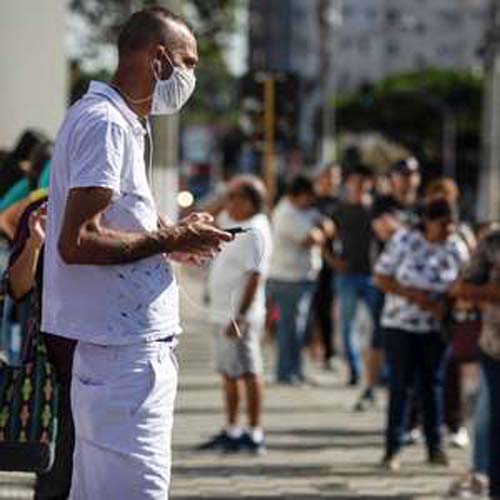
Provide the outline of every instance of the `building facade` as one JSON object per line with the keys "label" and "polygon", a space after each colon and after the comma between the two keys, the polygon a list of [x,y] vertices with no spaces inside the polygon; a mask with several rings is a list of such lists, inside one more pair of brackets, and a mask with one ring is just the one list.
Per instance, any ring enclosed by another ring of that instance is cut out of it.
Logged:
{"label": "building facade", "polygon": [[342,22],[336,31],[334,38],[333,64],[332,69],[335,86],[339,91],[352,90],[367,82],[374,82],[392,74],[429,68],[470,69],[481,66],[482,60],[481,52],[484,42],[484,37],[489,17],[489,6],[492,0],[343,0],[342,9]]}
{"label": "building facade", "polygon": [[0,83],[0,113],[1,117],[0,138],[0,148],[11,148],[21,133],[27,128],[37,128],[54,138],[59,127],[67,105],[67,77],[66,56],[64,48],[64,38],[66,7],[66,2],[62,0],[46,0],[39,2],[28,0],[2,0],[0,10],[0,61],[2,69]]}

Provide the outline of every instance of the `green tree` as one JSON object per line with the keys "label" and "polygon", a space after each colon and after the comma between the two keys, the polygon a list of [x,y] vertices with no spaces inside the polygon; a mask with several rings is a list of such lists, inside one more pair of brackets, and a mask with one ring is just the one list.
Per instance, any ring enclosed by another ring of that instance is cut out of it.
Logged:
{"label": "green tree", "polygon": [[459,181],[472,185],[476,182],[476,178],[480,152],[480,137],[483,85],[482,77],[470,72],[433,69],[390,77],[372,86],[366,85],[356,92],[343,96],[337,100],[337,129],[340,133],[350,131],[358,132],[369,131],[377,131],[405,146],[419,156],[431,175],[440,172],[443,161],[443,134],[445,117],[451,115],[456,124],[456,144],[457,172]]}
{"label": "green tree", "polygon": [[[184,115],[182,120],[212,123],[219,123],[234,115],[229,111],[234,108],[237,87],[235,78],[230,74],[223,56],[223,52],[229,36],[236,30],[236,12],[244,0],[181,0],[182,12],[193,26],[197,34],[200,63],[197,73],[198,84],[197,90]],[[70,8],[84,19],[93,28],[86,52],[91,57],[105,44],[113,43],[121,26],[130,13],[142,6],[154,5],[155,1],[123,0],[70,0]],[[87,80],[94,75],[82,75]]]}

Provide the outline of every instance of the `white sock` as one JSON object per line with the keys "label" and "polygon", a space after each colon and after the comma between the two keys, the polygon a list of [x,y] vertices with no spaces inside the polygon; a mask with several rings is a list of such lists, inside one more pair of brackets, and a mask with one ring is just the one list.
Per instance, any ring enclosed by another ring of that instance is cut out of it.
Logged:
{"label": "white sock", "polygon": [[243,433],[243,431],[241,427],[237,425],[228,425],[225,430],[228,436],[232,439],[236,439],[240,438]]}
{"label": "white sock", "polygon": [[264,439],[264,433],[262,428],[260,427],[254,427],[248,429],[248,432],[253,441],[259,443],[263,441]]}

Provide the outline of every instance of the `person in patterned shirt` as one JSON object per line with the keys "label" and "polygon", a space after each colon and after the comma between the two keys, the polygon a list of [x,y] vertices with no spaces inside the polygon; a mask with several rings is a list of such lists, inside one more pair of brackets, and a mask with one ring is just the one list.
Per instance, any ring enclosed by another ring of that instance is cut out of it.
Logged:
{"label": "person in patterned shirt", "polygon": [[[500,435],[500,229],[495,229],[483,239],[474,253],[470,263],[465,270],[462,278],[453,288],[451,292],[455,298],[470,301],[482,308],[482,331],[480,339],[481,359],[481,366],[484,373],[489,399],[489,434],[492,438]],[[489,439],[489,468],[490,498],[500,500],[500,446],[497,438]]]}
{"label": "person in patterned shirt", "polygon": [[414,229],[405,229],[397,232],[381,255],[375,267],[375,284],[387,295],[381,321],[384,333],[387,360],[390,371],[390,399],[386,435],[386,451],[382,465],[391,470],[398,470],[400,466],[399,453],[401,449],[407,403],[417,375],[420,382],[418,386],[422,402],[429,463],[437,465],[448,465],[448,460],[442,448],[441,427],[443,419],[442,410],[442,371],[445,355],[445,345],[441,331],[441,320],[444,316],[447,293],[457,279],[462,268],[468,259],[469,253],[465,244],[453,236],[456,227],[452,207],[445,199],[438,199],[429,203],[424,210],[422,225]]}

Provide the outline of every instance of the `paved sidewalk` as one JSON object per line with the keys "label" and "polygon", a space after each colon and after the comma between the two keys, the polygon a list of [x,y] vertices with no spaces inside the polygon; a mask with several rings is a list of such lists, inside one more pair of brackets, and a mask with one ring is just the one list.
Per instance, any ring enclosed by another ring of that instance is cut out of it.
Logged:
{"label": "paved sidewalk", "polygon": [[[182,372],[174,434],[174,462],[171,500],[280,499],[298,500],[307,499],[425,499],[442,498],[452,478],[466,467],[469,452],[450,450],[452,465],[450,469],[432,468],[424,464],[425,455],[422,447],[408,448],[403,457],[403,470],[397,474],[390,474],[380,470],[377,465],[382,456],[383,401],[377,410],[364,414],[351,412],[358,391],[345,388],[340,375],[326,375],[310,366],[318,385],[305,388],[287,388],[271,385],[267,388],[265,408],[265,424],[269,451],[265,457],[235,456],[195,452],[194,447],[220,429],[223,414],[218,378],[212,374],[211,339],[204,319],[199,282],[193,281],[193,273],[188,273],[184,283],[190,299],[184,300],[184,314],[187,333],[182,338],[180,352]],[[1,474],[0,479],[0,499],[31,498],[30,488],[32,476],[20,474]],[[270,346],[265,346],[268,360],[272,354]]]}

